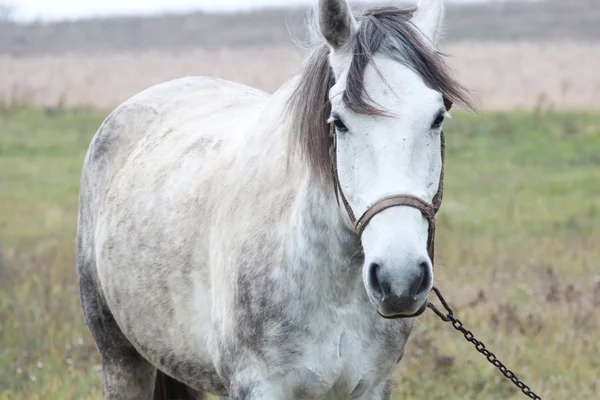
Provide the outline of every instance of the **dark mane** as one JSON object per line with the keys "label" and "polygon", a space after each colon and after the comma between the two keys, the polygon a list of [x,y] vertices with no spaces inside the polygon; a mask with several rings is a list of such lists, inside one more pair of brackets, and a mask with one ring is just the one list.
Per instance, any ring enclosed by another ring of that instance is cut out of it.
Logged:
{"label": "dark mane", "polygon": [[[441,54],[423,42],[415,27],[409,21],[415,9],[403,9],[391,6],[369,8],[356,18],[360,25],[353,44],[353,57],[347,79],[347,87],[343,97],[346,106],[355,112],[370,115],[380,115],[384,112],[365,98],[363,76],[365,70],[375,54],[382,54],[404,64],[420,75],[428,86],[441,92],[449,100],[472,110],[467,91],[457,82],[451,76]],[[331,111],[329,100],[329,91],[335,83],[335,78],[329,63],[329,46],[321,39],[319,44],[312,52],[306,61],[300,80],[288,103],[295,145],[299,145],[301,151],[315,175],[322,177],[330,177],[329,130],[327,120]]]}

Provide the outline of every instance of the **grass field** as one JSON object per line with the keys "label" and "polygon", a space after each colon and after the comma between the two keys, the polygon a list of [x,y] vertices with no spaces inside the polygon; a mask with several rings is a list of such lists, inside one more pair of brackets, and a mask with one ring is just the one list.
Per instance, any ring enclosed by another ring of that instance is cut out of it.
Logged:
{"label": "grass field", "polygon": [[[457,112],[445,128],[448,142],[445,198],[438,225],[436,280],[469,329],[545,399],[561,400],[594,399],[600,392],[600,246],[600,113],[490,113],[479,117]],[[105,115],[98,112],[15,109],[0,111],[0,399],[100,399],[99,359],[80,313],[74,257],[74,251],[79,175],[88,143]],[[519,394],[454,330],[428,313],[419,320],[399,370],[394,399],[470,400],[519,399]]]}

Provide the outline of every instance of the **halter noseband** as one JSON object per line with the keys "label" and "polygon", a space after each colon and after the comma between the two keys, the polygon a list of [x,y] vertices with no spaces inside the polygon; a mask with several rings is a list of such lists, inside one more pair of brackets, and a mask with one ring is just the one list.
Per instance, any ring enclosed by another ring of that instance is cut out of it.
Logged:
{"label": "halter noseband", "polygon": [[[411,207],[419,210],[428,221],[429,227],[427,244],[428,254],[433,265],[434,262],[435,244],[435,233],[436,221],[435,217],[441,206],[443,195],[444,167],[445,163],[445,139],[443,131],[441,133],[441,150],[442,166],[438,190],[433,199],[431,204],[417,197],[410,195],[394,195],[383,198],[377,201],[372,205],[357,219],[344,194],[341,188],[337,168],[337,144],[335,126],[332,122],[330,130],[331,141],[330,150],[332,173],[335,193],[339,204],[341,201],[356,232],[360,237],[368,223],[379,213],[389,208],[402,206]],[[445,98],[444,101],[447,111],[452,107],[452,102]]]}

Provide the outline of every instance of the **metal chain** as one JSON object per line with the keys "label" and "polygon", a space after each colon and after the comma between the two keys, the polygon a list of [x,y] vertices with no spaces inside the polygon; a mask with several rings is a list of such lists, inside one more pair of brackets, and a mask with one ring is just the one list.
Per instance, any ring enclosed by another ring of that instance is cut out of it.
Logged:
{"label": "metal chain", "polygon": [[493,353],[489,351],[483,343],[475,338],[473,333],[464,327],[462,322],[454,316],[454,312],[438,289],[434,287],[433,290],[447,312],[447,314],[442,313],[435,305],[428,301],[428,307],[441,319],[445,322],[451,322],[454,328],[462,333],[467,341],[473,344],[479,352],[485,356],[489,362],[501,371],[506,378],[510,380],[527,396],[532,399],[541,400],[541,398],[536,394],[525,384],[510,370],[501,362],[497,358]]}

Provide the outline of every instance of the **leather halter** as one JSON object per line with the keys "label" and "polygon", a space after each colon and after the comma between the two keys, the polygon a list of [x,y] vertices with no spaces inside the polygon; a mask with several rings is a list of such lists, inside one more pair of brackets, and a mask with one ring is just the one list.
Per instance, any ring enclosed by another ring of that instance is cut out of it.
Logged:
{"label": "leather halter", "polygon": [[[438,190],[433,199],[431,204],[415,196],[402,194],[385,197],[377,201],[372,205],[357,219],[344,194],[341,188],[337,168],[337,145],[335,125],[331,123],[330,134],[331,138],[330,153],[333,179],[335,192],[338,203],[342,203],[353,226],[357,234],[361,236],[369,222],[379,213],[389,208],[402,206],[411,207],[419,210],[428,221],[428,237],[427,244],[428,254],[433,266],[435,251],[435,235],[436,221],[435,217],[441,206],[443,195],[444,167],[445,163],[445,139],[443,131],[441,133],[441,149],[442,167]],[[452,106],[452,102],[445,98],[444,101],[446,108],[449,112]]]}

